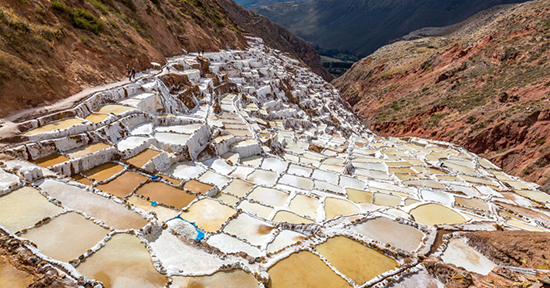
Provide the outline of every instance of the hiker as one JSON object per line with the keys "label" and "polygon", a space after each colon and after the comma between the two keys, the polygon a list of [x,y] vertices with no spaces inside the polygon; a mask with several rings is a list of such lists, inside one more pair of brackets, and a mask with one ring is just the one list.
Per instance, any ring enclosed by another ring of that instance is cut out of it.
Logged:
{"label": "hiker", "polygon": [[132,76],[135,82],[136,79],[135,77],[136,73],[136,69],[134,66],[131,71],[131,78]]}
{"label": "hiker", "polygon": [[132,75],[132,69],[129,68],[129,65],[127,65],[127,69],[128,71],[127,73],[129,81],[131,81]]}

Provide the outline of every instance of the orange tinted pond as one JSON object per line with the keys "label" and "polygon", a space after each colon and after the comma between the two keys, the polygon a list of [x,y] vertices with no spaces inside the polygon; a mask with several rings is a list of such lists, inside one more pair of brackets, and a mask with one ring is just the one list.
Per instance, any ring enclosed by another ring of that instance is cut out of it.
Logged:
{"label": "orange tinted pond", "polygon": [[183,188],[192,192],[200,194],[204,194],[211,190],[213,187],[212,185],[206,184],[196,180],[190,180],[184,184]]}
{"label": "orange tinted pond", "polygon": [[163,152],[155,150],[148,148],[146,149],[135,156],[125,160],[128,163],[140,168],[156,156],[162,153]]}
{"label": "orange tinted pond", "polygon": [[186,206],[194,200],[196,196],[161,182],[150,182],[140,187],[136,192],[136,193],[149,198],[153,201],[161,202],[161,203],[181,209]]}
{"label": "orange tinted pond", "polygon": [[54,153],[54,154],[49,155],[38,159],[33,161],[32,162],[39,166],[44,167],[49,167],[66,162],[70,160],[70,159],[62,155]]}
{"label": "orange tinted pond", "polygon": [[122,171],[124,167],[115,163],[107,163],[100,165],[81,173],[84,175],[97,181],[103,181]]}
{"label": "orange tinted pond", "polygon": [[148,180],[148,178],[142,175],[135,172],[127,171],[122,174],[109,182],[105,184],[98,185],[97,188],[115,196],[122,198],[133,192],[135,188],[142,183]]}

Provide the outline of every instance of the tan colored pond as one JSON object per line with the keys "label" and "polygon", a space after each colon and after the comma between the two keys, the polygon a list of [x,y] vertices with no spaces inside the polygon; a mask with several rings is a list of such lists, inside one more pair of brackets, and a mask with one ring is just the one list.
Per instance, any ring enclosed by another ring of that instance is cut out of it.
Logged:
{"label": "tan colored pond", "polygon": [[126,162],[140,168],[156,156],[162,153],[163,152],[155,150],[148,148],[146,149],[135,156],[125,160],[125,162]]}
{"label": "tan colored pond", "polygon": [[12,232],[16,232],[22,229],[32,226],[41,220],[47,217],[51,217],[63,210],[59,207],[51,203],[34,188],[30,187],[22,187],[7,194],[0,197],[0,224]]}
{"label": "tan colored pond", "polygon": [[102,143],[96,143],[83,147],[78,148],[67,152],[66,155],[73,159],[81,158],[82,157],[107,148],[111,147],[112,146]]}
{"label": "tan colored pond", "polygon": [[95,167],[82,173],[84,175],[88,177],[97,181],[103,181],[122,171],[124,167],[115,163],[113,163],[109,162]]}
{"label": "tan colored pond", "polygon": [[169,287],[180,288],[199,288],[203,287],[214,288],[254,288],[259,287],[256,279],[251,274],[239,269],[217,272],[210,276],[194,277],[185,277],[177,276],[173,277],[173,284]]}
{"label": "tan colored pond", "polygon": [[184,184],[183,188],[192,192],[204,195],[205,194],[213,188],[213,185],[206,184],[199,181],[193,179],[189,181]]}
{"label": "tan colored pond", "polygon": [[374,200],[374,204],[383,206],[392,207],[398,206],[401,205],[401,197],[398,196],[381,193],[375,193]]}
{"label": "tan colored pond", "polygon": [[186,206],[194,200],[196,196],[161,182],[150,182],[140,187],[135,193],[139,194],[143,196],[148,197],[153,201],[161,202],[167,205],[175,207],[180,209]]}
{"label": "tan colored pond", "polygon": [[387,218],[379,217],[350,227],[356,232],[364,235],[370,238],[384,243],[388,243],[407,252],[414,252],[420,244],[424,235],[421,231],[413,227],[393,221]]}
{"label": "tan colored pond", "polygon": [[218,194],[215,198],[220,200],[229,205],[232,206],[236,205],[239,201],[240,200],[236,197],[229,194],[223,193],[218,193]]}
{"label": "tan colored pond", "polygon": [[468,208],[486,211],[490,211],[489,205],[487,203],[480,199],[476,198],[465,198],[456,196],[455,199],[456,203],[465,207]]}
{"label": "tan colored pond", "polygon": [[137,111],[138,109],[131,107],[124,106],[120,105],[108,105],[101,107],[98,112],[101,113],[109,113],[117,115],[120,115],[125,113],[129,111]]}
{"label": "tan colored pond", "polygon": [[128,234],[117,234],[107,242],[105,246],[81,263],[77,268],[80,273],[89,278],[99,280],[107,287],[111,287],[115,288],[122,287],[129,288],[140,287],[164,287],[168,280],[166,276],[160,274],[153,266],[149,252],[136,236]]}
{"label": "tan colored pond", "polygon": [[279,190],[261,187],[257,187],[248,195],[247,199],[248,198],[273,207],[276,207],[284,205],[288,199],[290,195],[287,193]]}
{"label": "tan colored pond", "polygon": [[71,119],[66,119],[51,123],[45,125],[24,133],[25,136],[29,136],[60,130],[66,129],[76,125],[87,123],[84,120],[75,118],[69,118]]}
{"label": "tan colored pond", "polygon": [[159,220],[164,221],[175,217],[179,214],[178,211],[174,210],[161,206],[152,206],[150,202],[137,196],[133,195],[126,200],[130,203],[135,206],[149,213],[154,212]]}
{"label": "tan colored pond", "polygon": [[118,197],[122,198],[133,192],[136,187],[142,183],[148,180],[148,178],[142,175],[131,171],[127,171],[122,174],[114,179],[104,184],[98,185],[97,188],[110,194]]}
{"label": "tan colored pond", "polygon": [[91,221],[76,213],[72,212],[61,215],[45,225],[31,229],[26,233],[22,234],[22,237],[27,238],[34,242],[43,253],[51,258],[66,262],[77,258],[99,242],[109,233],[109,230],[97,225]]}
{"label": "tan colored pond", "polygon": [[223,205],[216,201],[209,199],[203,199],[196,202],[186,211],[182,212],[180,216],[184,219],[189,221],[194,222],[201,228],[208,232],[214,233],[218,231],[222,226],[230,217],[235,215],[237,211],[227,206]]}
{"label": "tan colored pond", "polygon": [[465,218],[457,212],[445,206],[437,204],[430,203],[428,204],[421,205],[411,210],[410,213],[415,219],[416,222],[421,224],[430,226],[434,225],[445,224],[456,224],[463,223],[467,222]]}
{"label": "tan colored pond", "polygon": [[348,201],[342,199],[327,197],[325,200],[325,216],[327,220],[340,216],[345,216],[355,214],[359,212],[359,209],[354,205]]}
{"label": "tan colored pond", "polygon": [[291,201],[289,207],[290,210],[300,215],[308,216],[314,219],[317,217],[318,200],[314,198],[299,194],[297,194]]}
{"label": "tan colored pond", "polygon": [[341,236],[337,236],[327,240],[325,243],[318,245],[315,249],[320,253],[337,269],[342,273],[347,276],[359,285],[361,285],[379,275],[383,273],[396,268],[398,264],[395,260],[380,253],[357,242],[346,237]]}
{"label": "tan colored pond", "polygon": [[15,288],[20,287],[26,287],[34,282],[33,276],[23,271],[19,270],[12,266],[4,256],[0,256],[0,287],[7,287],[5,288],[11,287]]}
{"label": "tan colored pond", "polygon": [[365,191],[356,189],[346,188],[346,191],[348,195],[349,200],[350,200],[356,203],[372,203],[373,201],[373,194],[370,192]]}
{"label": "tan colored pond", "polygon": [[49,155],[33,161],[32,162],[39,166],[44,167],[49,167],[66,162],[70,160],[70,159],[62,155],[55,153],[50,155]]}
{"label": "tan colored pond", "polygon": [[324,287],[338,288],[351,287],[348,282],[334,272],[316,255],[308,251],[302,251],[297,253],[292,254],[288,257],[278,262],[267,271],[270,277],[270,287],[276,288],[297,287],[311,288]]}
{"label": "tan colored pond", "polygon": [[272,233],[275,228],[268,223],[264,221],[254,218],[245,214],[240,214],[239,216],[229,222],[224,228],[224,232],[225,232],[231,235],[236,235],[243,239],[247,240],[250,244],[260,246],[267,243],[272,237]]}
{"label": "tan colored pond", "polygon": [[102,221],[116,229],[124,230],[129,229],[139,229],[146,225],[147,221],[137,213],[128,209],[125,205],[119,204],[109,199],[77,187],[53,180],[47,179],[39,186],[52,197],[62,202],[65,207],[84,212],[88,215]]}
{"label": "tan colored pond", "polygon": [[238,208],[251,214],[253,214],[265,219],[269,219],[269,218],[272,213],[274,209],[260,204],[251,202],[247,200],[243,200],[239,205]]}
{"label": "tan colored pond", "polygon": [[234,195],[238,197],[244,197],[253,186],[254,188],[254,184],[237,179],[234,179],[227,187],[223,189],[223,192],[228,193]]}
{"label": "tan colored pond", "polygon": [[273,219],[274,222],[285,222],[295,224],[310,224],[315,222],[287,211],[278,211],[275,215]]}
{"label": "tan colored pond", "polygon": [[107,114],[92,113],[85,118],[85,119],[90,122],[95,123],[99,123],[103,121],[110,116]]}

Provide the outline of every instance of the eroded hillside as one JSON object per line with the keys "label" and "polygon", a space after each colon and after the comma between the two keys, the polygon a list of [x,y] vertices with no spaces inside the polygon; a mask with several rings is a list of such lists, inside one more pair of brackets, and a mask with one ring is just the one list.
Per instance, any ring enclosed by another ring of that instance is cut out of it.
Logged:
{"label": "eroded hillside", "polygon": [[334,82],[359,115],[375,130],[384,134],[420,136],[453,142],[464,146],[474,152],[483,154],[506,171],[541,184],[550,183],[550,75],[549,71],[550,1],[545,0],[526,3],[495,10],[493,14],[474,17],[447,36],[423,38],[411,41],[401,41],[384,47],[358,63],[346,74]]}
{"label": "eroded hillside", "polygon": [[61,99],[80,91],[83,87],[97,85],[119,79],[126,74],[126,65],[135,65],[138,70],[149,68],[151,61],[164,62],[165,57],[182,53],[182,48],[190,51],[215,50],[229,47],[244,48],[246,44],[238,29],[215,0],[91,0],[87,1],[65,0],[33,0],[25,1],[7,0],[0,3],[0,100],[3,104],[0,108],[0,116],[19,110],[35,107]]}

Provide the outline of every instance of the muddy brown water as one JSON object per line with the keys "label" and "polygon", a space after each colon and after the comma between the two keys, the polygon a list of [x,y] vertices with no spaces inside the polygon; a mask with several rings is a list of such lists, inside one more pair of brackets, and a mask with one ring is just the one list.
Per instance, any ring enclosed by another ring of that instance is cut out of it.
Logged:
{"label": "muddy brown water", "polygon": [[162,152],[148,148],[146,149],[135,156],[125,160],[125,162],[126,162],[140,168],[156,156],[162,153]]}
{"label": "muddy brown water", "polygon": [[340,236],[336,236],[317,246],[315,249],[320,253],[337,269],[342,273],[347,276],[360,286],[380,274],[396,268],[398,264],[395,260],[355,241],[346,237]]}
{"label": "muddy brown water", "polygon": [[79,256],[95,245],[105,237],[109,231],[76,213],[72,212],[61,215],[45,225],[31,229],[26,233],[22,234],[22,237],[27,238],[34,242],[44,254],[54,259],[67,262]]}
{"label": "muddy brown water", "polygon": [[51,132],[57,130],[61,130],[69,128],[73,126],[81,124],[87,122],[83,120],[75,118],[69,118],[71,119],[66,119],[51,123],[37,128],[24,133],[25,136],[30,136],[48,132]]}
{"label": "muddy brown water", "polygon": [[133,192],[140,184],[148,180],[148,178],[140,174],[131,171],[127,171],[122,174],[109,182],[105,184],[98,185],[97,188],[110,194],[118,197],[122,198]]}
{"label": "muddy brown water", "polygon": [[81,274],[91,279],[95,279],[101,281],[107,287],[122,287],[127,288],[140,287],[164,287],[168,281],[167,277],[159,273],[152,264],[150,254],[144,245],[136,236],[128,234],[117,234],[107,242],[105,246],[78,265],[77,269]]}
{"label": "muddy brown water", "polygon": [[205,194],[213,188],[213,185],[206,184],[199,181],[193,179],[189,181],[184,184],[183,188],[192,192],[204,195]]}
{"label": "muddy brown water", "polygon": [[93,168],[89,170],[82,172],[82,174],[88,177],[97,181],[103,181],[122,171],[124,167],[115,163],[107,163],[100,165]]}
{"label": "muddy brown water", "polygon": [[32,162],[37,165],[43,167],[49,167],[66,162],[70,160],[70,159],[62,155],[55,153],[38,159],[33,161]]}
{"label": "muddy brown water", "polygon": [[136,192],[138,194],[143,196],[148,197],[153,201],[161,202],[161,203],[181,209],[186,206],[194,200],[197,197],[184,191],[161,182],[150,182],[140,187]]}
{"label": "muddy brown water", "polygon": [[351,287],[348,282],[334,272],[316,255],[308,251],[303,251],[293,254],[278,262],[267,271],[270,276],[270,287],[276,288],[297,287],[313,288],[322,287],[340,288],[347,287]]}

